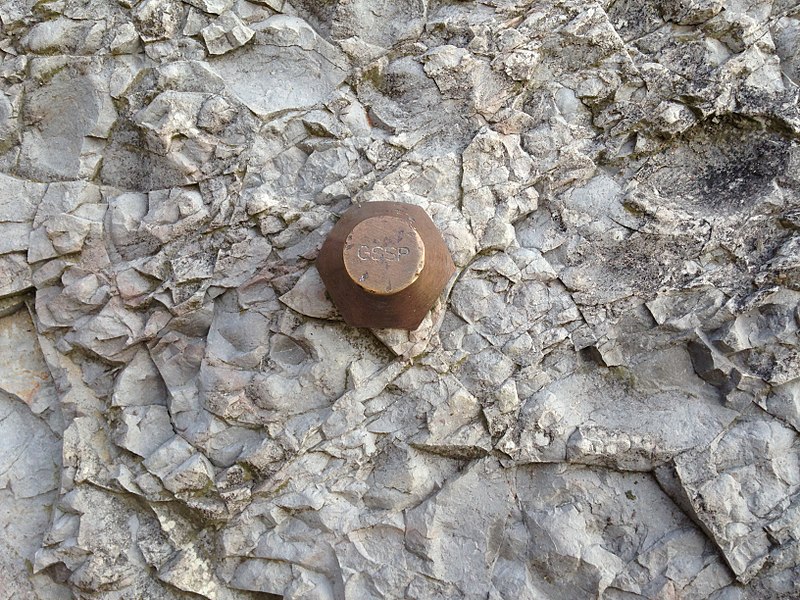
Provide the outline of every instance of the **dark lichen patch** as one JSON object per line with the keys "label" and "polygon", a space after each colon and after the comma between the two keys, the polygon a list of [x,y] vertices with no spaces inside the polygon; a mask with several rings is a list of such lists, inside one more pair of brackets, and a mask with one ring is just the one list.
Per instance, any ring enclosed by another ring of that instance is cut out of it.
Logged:
{"label": "dark lichen patch", "polygon": [[776,181],[782,177],[789,167],[793,143],[792,139],[756,120],[740,117],[730,117],[703,123],[675,138],[670,147],[652,157],[639,169],[636,178],[652,185],[667,206],[697,214],[720,216],[748,212],[763,203],[763,199],[772,192]]}
{"label": "dark lichen patch", "polygon": [[654,2],[642,2],[638,0],[618,0],[606,8],[609,20],[614,27],[616,31],[625,42],[633,42],[653,32],[664,24],[664,20],[660,14],[658,4]]}
{"label": "dark lichen patch", "polygon": [[676,271],[686,261],[697,257],[703,248],[704,241],[694,236],[666,236],[646,234],[635,234],[623,242],[612,247],[604,257],[606,262],[608,272],[620,280],[631,282],[639,292],[654,292],[667,283],[674,284],[685,283],[676,279]]}
{"label": "dark lichen patch", "polygon": [[314,29],[327,39],[331,40],[331,31],[336,18],[336,14],[340,3],[335,0],[296,0],[293,5],[300,15],[310,22],[314,27]]}
{"label": "dark lichen patch", "polygon": [[787,169],[790,141],[774,135],[761,136],[742,130],[739,144],[719,145],[714,160],[708,164],[701,173],[699,187],[702,197],[712,206],[736,209],[756,203],[770,188],[773,180]]}

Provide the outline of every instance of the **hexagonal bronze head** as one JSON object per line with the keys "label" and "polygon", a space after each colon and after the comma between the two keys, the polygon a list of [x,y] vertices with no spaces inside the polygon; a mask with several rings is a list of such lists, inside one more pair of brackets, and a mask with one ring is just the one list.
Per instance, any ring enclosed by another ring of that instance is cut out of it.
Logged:
{"label": "hexagonal bronze head", "polygon": [[372,202],[347,210],[328,235],[316,263],[319,272],[329,294],[347,324],[354,327],[417,329],[455,271],[455,265],[440,233],[425,211],[417,206],[394,202]]}

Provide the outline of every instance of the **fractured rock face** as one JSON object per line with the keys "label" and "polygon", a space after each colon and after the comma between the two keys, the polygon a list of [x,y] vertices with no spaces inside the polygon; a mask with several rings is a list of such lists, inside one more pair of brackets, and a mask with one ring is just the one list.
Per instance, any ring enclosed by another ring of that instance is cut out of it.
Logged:
{"label": "fractured rock face", "polygon": [[34,326],[27,311],[21,310],[12,315],[0,318],[0,347],[9,348],[16,345],[18,360],[4,362],[0,376],[0,437],[2,447],[0,466],[0,504],[3,508],[0,518],[4,533],[0,547],[0,562],[3,574],[0,579],[5,589],[33,597],[70,598],[69,587],[56,582],[45,572],[29,577],[27,568],[42,544],[52,518],[52,506],[58,497],[61,463],[60,437],[63,431],[63,421],[54,382],[38,343]]}
{"label": "fractured rock face", "polygon": [[[211,62],[211,68],[220,75],[228,87],[241,102],[260,117],[268,118],[289,110],[301,110],[310,108],[328,101],[337,87],[344,79],[346,62],[342,55],[302,20],[281,15],[272,17],[263,22],[256,31],[254,42],[236,54],[229,54]],[[222,53],[211,49],[212,54]],[[228,40],[233,34],[227,33]]]}
{"label": "fractured rock face", "polygon": [[682,454],[675,461],[676,473],[701,525],[709,531],[739,580],[746,583],[753,579],[774,553],[778,557],[772,560],[781,566],[784,544],[798,534],[798,491],[800,486],[797,432],[775,422],[751,420],[739,423],[708,446]]}
{"label": "fractured rock face", "polygon": [[[800,14],[795,2],[506,0],[479,3],[450,0],[145,0],[40,2],[0,1],[0,411],[0,589],[11,598],[315,599],[552,598],[762,600],[800,597],[800,111]],[[424,209],[441,233],[458,271],[416,331],[349,329],[327,295],[314,265],[325,238],[350,206],[378,201],[404,202]]]}

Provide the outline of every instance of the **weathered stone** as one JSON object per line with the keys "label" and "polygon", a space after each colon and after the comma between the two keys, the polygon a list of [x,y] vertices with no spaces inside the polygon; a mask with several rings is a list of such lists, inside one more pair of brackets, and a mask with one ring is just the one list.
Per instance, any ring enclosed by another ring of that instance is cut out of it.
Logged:
{"label": "weathered stone", "polygon": [[203,456],[199,454],[194,454],[189,459],[178,465],[171,471],[163,477],[165,487],[174,493],[202,490],[212,484],[214,476],[213,468],[208,460]]}
{"label": "weathered stone", "polygon": [[325,286],[315,267],[310,267],[298,281],[293,289],[280,297],[280,301],[292,309],[303,315],[315,318],[332,319],[341,320],[338,312],[326,293]]}
{"label": "weathered stone", "polygon": [[424,26],[427,4],[424,0],[404,0],[388,5],[376,0],[359,0],[355,2],[337,2],[336,12],[332,25],[332,35],[339,39],[356,37],[368,43],[389,48],[399,42],[418,37],[421,33]]}
{"label": "weathered stone", "polygon": [[10,253],[5,255],[0,255],[0,298],[15,295],[32,288],[33,287],[32,274],[31,269],[27,262],[25,253]]}
{"label": "weathered stone", "polygon": [[[0,548],[0,564],[3,570],[2,580],[4,589],[38,599],[43,598],[66,599],[72,594],[66,585],[54,581],[44,573],[30,574],[29,568],[49,526],[52,505],[57,497],[60,468],[59,432],[51,430],[43,420],[36,418],[22,402],[4,392],[0,392],[0,436],[2,447],[0,466],[0,502],[3,508],[0,518],[4,532]],[[38,383],[42,390],[47,389],[54,394],[53,383],[49,377],[38,377]],[[17,370],[25,366],[5,363],[6,370]],[[27,354],[19,353],[18,357],[24,361]],[[35,336],[22,334],[20,340]],[[7,321],[7,316],[0,323]]]}
{"label": "weathered stone", "polygon": [[[29,122],[36,126],[27,128],[22,137],[19,172],[35,180],[46,181],[88,178],[95,172],[95,141],[107,136],[117,117],[105,80],[96,74],[84,73],[60,64],[49,80],[39,85],[29,82],[29,91],[26,97],[25,113]],[[72,115],[69,119],[62,118],[66,114]]]}
{"label": "weathered stone", "polygon": [[136,5],[133,15],[139,35],[144,42],[153,42],[165,39],[171,39],[177,35],[185,11],[184,7],[180,2],[173,0],[163,3],[152,0],[147,0]]}
{"label": "weathered stone", "polygon": [[[0,589],[14,599],[127,598],[250,600],[256,597],[462,599],[559,598],[757,600],[800,597],[798,442],[800,427],[800,271],[799,20],[792,1],[666,0],[662,2],[347,0],[145,0],[41,2],[6,0],[0,4],[0,498]],[[354,330],[342,324],[312,267],[323,241],[347,207],[377,200],[421,206],[439,229],[459,271],[418,331]]]}
{"label": "weathered stone", "polygon": [[234,13],[226,13],[206,27],[201,30],[201,34],[211,55],[220,55],[235,49],[247,43],[253,36],[255,32],[244,24]]}
{"label": "weathered stone", "polygon": [[238,53],[225,55],[211,62],[211,67],[224,81],[239,100],[260,116],[266,118],[277,115],[289,109],[306,109],[322,103],[331,98],[334,90],[345,78],[345,62],[336,50],[316,34],[308,24],[297,18],[280,15],[270,18],[259,27],[252,43]]}
{"label": "weathered stone", "polygon": [[797,468],[797,459],[798,433],[775,422],[748,419],[740,422],[708,446],[682,454],[675,459],[675,469],[697,519],[710,534],[739,580],[744,583],[751,581],[765,565],[772,552],[780,552],[780,547],[775,547],[767,532],[776,532],[786,527],[791,520],[787,509],[792,505],[800,485]]}
{"label": "weathered stone", "polygon": [[233,0],[186,0],[188,4],[190,4],[208,13],[220,15],[229,9],[233,3]]}

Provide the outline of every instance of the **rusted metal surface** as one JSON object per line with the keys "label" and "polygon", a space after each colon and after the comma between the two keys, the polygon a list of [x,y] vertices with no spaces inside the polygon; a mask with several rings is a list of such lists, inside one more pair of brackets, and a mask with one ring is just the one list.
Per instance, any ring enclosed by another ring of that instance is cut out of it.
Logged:
{"label": "rusted metal surface", "polygon": [[347,324],[355,327],[416,329],[432,306],[455,271],[453,261],[441,235],[427,214],[417,206],[394,202],[373,202],[352,208],[345,213],[331,231],[322,248],[317,261],[317,267],[328,292]]}
{"label": "rusted metal surface", "polygon": [[365,291],[380,295],[392,295],[398,293],[412,284],[417,280],[425,265],[425,245],[409,220],[386,215],[369,218],[357,224],[346,239],[343,254],[345,267],[350,278]]}

